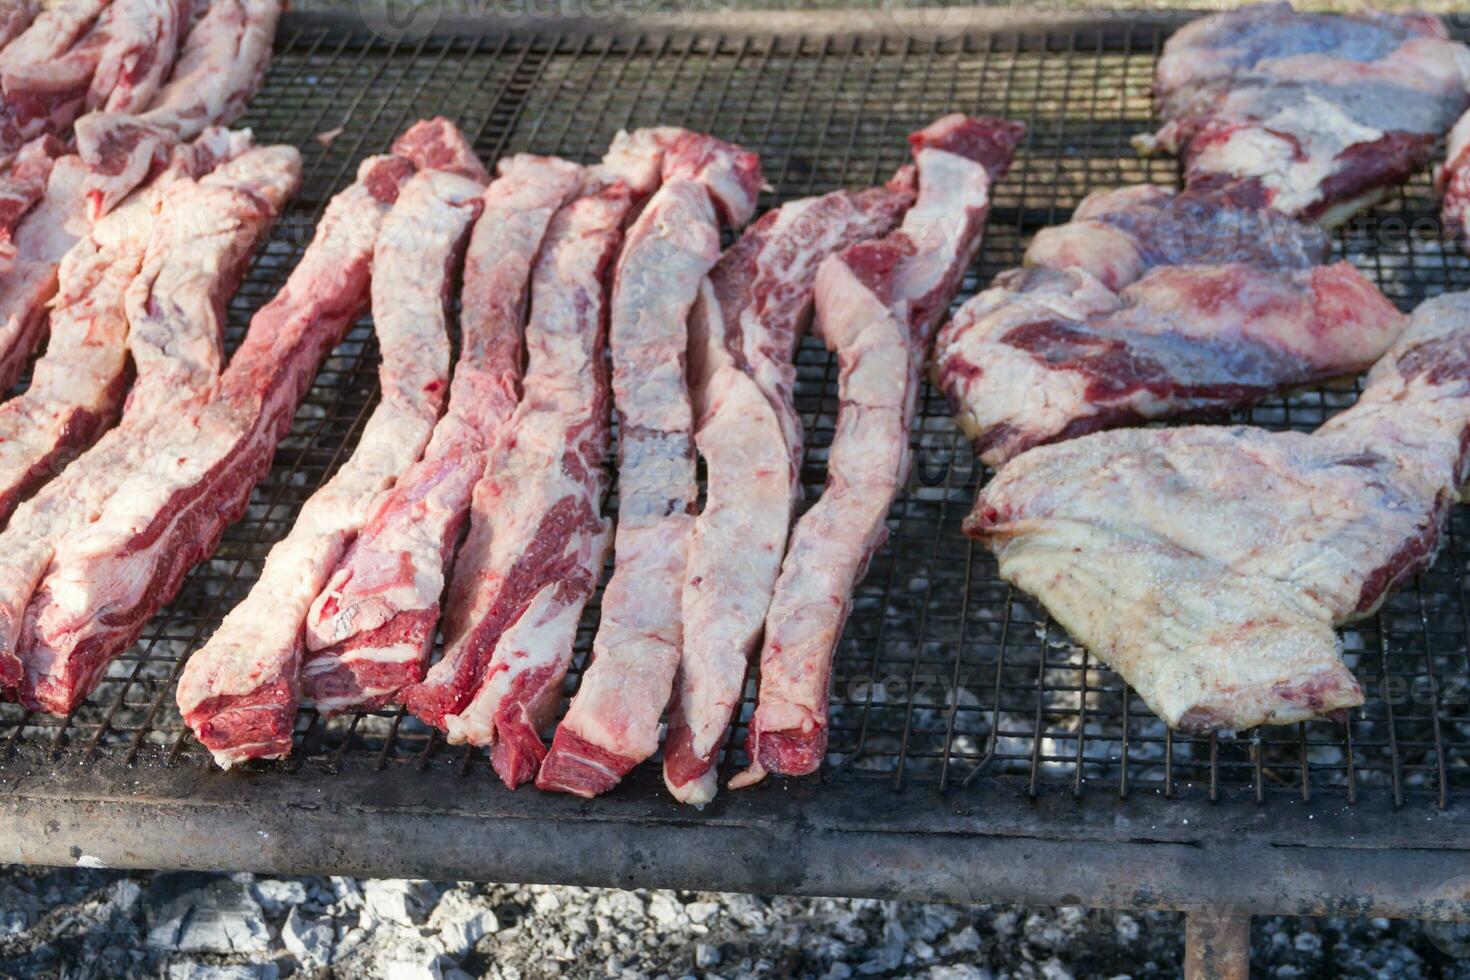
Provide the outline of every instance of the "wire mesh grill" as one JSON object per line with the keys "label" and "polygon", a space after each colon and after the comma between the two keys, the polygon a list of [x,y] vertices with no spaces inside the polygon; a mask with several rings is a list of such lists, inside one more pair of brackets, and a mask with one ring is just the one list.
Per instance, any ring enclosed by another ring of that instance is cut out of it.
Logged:
{"label": "wire mesh grill", "polygon": [[[268,81],[245,121],[262,141],[294,143],[306,154],[306,180],[292,211],[273,236],[231,307],[231,345],[295,263],[325,202],[350,179],[356,164],[417,118],[443,113],[461,124],[485,159],[520,150],[593,160],[618,128],[665,122],[710,132],[760,150],[774,192],[763,205],[838,187],[876,184],[905,160],[905,134],[946,111],[997,113],[1024,121],[1030,130],[1013,171],[996,189],[984,250],[961,295],[1016,263],[1034,230],[1063,220],[1086,192],[1146,180],[1173,184],[1175,164],[1137,159],[1127,141],[1152,125],[1148,84],[1163,32],[1145,23],[1119,32],[983,35],[933,42],[898,37],[630,36],[427,38],[398,42],[287,18]],[[1204,738],[1172,735],[1114,675],[1080,650],[1027,599],[998,579],[993,560],[958,532],[982,474],[934,390],[925,390],[916,431],[916,474],[890,515],[890,536],[857,593],[835,668],[831,751],[825,771],[863,772],[908,791],[975,792],[978,772],[1023,793],[1139,793],[1262,801],[1279,795],[1390,793],[1395,804],[1439,805],[1470,786],[1470,616],[1462,572],[1470,552],[1470,516],[1457,509],[1443,553],[1432,569],[1345,635],[1346,655],[1370,698],[1351,719]],[[206,767],[208,757],[187,735],[174,705],[174,682],[184,660],[253,584],[271,544],[286,532],[300,505],[349,453],[375,400],[377,356],[370,325],[364,322],[329,356],[243,518],[81,709],[62,720],[0,705],[0,772],[17,745],[45,746],[62,766],[116,753],[130,761]],[[1470,262],[1439,242],[1429,181],[1422,176],[1342,235],[1337,246],[1405,309],[1444,289],[1470,287]],[[269,767],[325,774],[345,766],[452,766],[482,780],[493,778],[477,751],[449,747],[412,718],[388,711],[325,721],[306,708],[292,759]],[[836,409],[835,361],[809,338],[800,350],[798,398],[809,439],[803,475],[810,501],[821,489]],[[1353,387],[1327,387],[1265,402],[1237,419],[1274,428],[1311,428],[1355,400]],[[599,610],[592,602],[579,635],[577,667],[586,656]],[[743,766],[743,726],[731,731],[724,768]],[[752,681],[740,719],[752,709]]]}

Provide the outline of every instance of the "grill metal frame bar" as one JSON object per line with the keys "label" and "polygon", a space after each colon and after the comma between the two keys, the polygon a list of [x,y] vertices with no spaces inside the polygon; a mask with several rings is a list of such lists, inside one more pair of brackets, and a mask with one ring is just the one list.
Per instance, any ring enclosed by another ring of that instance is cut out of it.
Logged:
{"label": "grill metal frame bar", "polygon": [[[327,723],[305,710],[293,759],[229,774],[214,771],[177,721],[172,684],[185,657],[241,595],[302,501],[343,460],[373,404],[375,350],[369,328],[360,325],[327,362],[245,518],[79,713],[56,721],[0,705],[0,859],[61,865],[92,857],[109,865],[418,876],[1192,910],[1220,905],[1260,912],[1470,918],[1470,893],[1447,872],[1470,867],[1470,695],[1470,605],[1461,571],[1470,558],[1470,515],[1457,513],[1441,560],[1370,623],[1349,633],[1359,675],[1386,678],[1363,717],[1220,739],[1168,734],[1114,675],[1065,646],[1062,633],[995,576],[993,562],[957,531],[979,474],[936,392],[926,391],[916,432],[920,476],[890,517],[893,536],[865,582],[839,658],[833,756],[820,779],[723,794],[701,813],[672,804],[647,766],[610,797],[588,802],[495,785],[482,755],[450,747],[394,711]],[[761,149],[781,199],[877,181],[902,160],[905,129],[950,109],[997,112],[1027,121],[1031,132],[1015,171],[997,187],[985,249],[963,295],[1018,260],[1027,234],[1062,220],[1085,191],[1146,179],[1170,182],[1174,163],[1134,159],[1125,137],[1149,127],[1138,89],[1163,38],[1189,14],[1095,20],[1000,17],[977,10],[963,32],[872,14],[778,14],[756,34],[721,13],[648,23],[444,17],[424,36],[384,41],[350,13],[302,11],[284,15],[272,74],[247,119],[262,140],[294,140],[308,152],[305,187],[232,306],[230,342],[285,277],[331,194],[349,179],[354,163],[422,114],[456,113],[485,159],[524,149],[591,160],[614,128],[655,122],[686,123]],[[1422,234],[1428,184],[1422,177],[1338,243],[1404,307],[1436,289],[1470,286],[1470,261]],[[833,359],[810,341],[799,356],[801,404],[811,443],[803,479],[816,491],[835,407]],[[1310,427],[1354,400],[1355,389],[1330,387],[1268,402],[1242,417],[1274,427]],[[726,771],[738,765],[740,729],[732,731]],[[584,619],[580,652],[597,620],[595,601]]]}

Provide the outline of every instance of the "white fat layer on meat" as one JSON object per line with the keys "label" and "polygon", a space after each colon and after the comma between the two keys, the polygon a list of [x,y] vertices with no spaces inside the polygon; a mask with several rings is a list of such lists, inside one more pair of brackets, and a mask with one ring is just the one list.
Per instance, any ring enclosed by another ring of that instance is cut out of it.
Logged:
{"label": "white fat layer on meat", "polygon": [[[1408,323],[1364,277],[1348,264],[1278,269],[1245,263],[1157,265],[1116,290],[1093,276],[1117,270],[1098,264],[1121,232],[1088,220],[1058,227],[1059,235],[1042,247],[1042,262],[1033,261],[1039,238],[1027,252],[1027,262],[1056,272],[1014,270],[998,275],[993,286],[967,301],[938,334],[933,373],[965,432],[984,446],[982,460],[995,467],[1025,448],[1050,440],[1072,425],[1105,414],[1107,425],[1125,424],[1131,417],[1156,418],[1230,405],[1243,399],[1234,394],[1188,396],[1166,385],[1198,383],[1203,360],[1229,357],[1229,349],[1191,348],[1194,342],[1231,344],[1246,351],[1271,351],[1279,387],[1361,370],[1383,354]],[[1090,333],[1093,343],[1120,342],[1154,356],[1145,338],[1156,338],[1162,391],[1136,384],[1116,366],[1103,365],[1100,378],[1076,366],[1087,350],[1088,340],[1042,339],[1034,352],[1005,342],[1014,329],[1049,323]],[[1230,304],[1217,301],[1222,290],[1229,290]]]}
{"label": "white fat layer on meat", "polygon": [[705,278],[719,257],[719,229],[709,187],[693,179],[675,179],[659,188],[627,235],[613,279],[609,341],[612,358],[614,399],[623,434],[619,455],[619,513],[614,544],[615,566],[602,598],[602,616],[589,665],[562,726],[619,757],[644,760],[656,751],[659,720],[670,696],[684,635],[680,596],[698,492],[693,443],[694,421],[684,369],[689,340],[687,321]]}
{"label": "white fat layer on meat", "polygon": [[[375,321],[383,363],[379,373],[382,395],[349,462],[313,498],[322,500],[296,521],[302,535],[291,535],[277,547],[318,552],[317,540],[330,537],[335,545],[324,549],[329,564],[363,522],[373,501],[423,450],[443,403],[449,364],[449,343],[443,297],[447,295],[449,262],[474,214],[481,185],[470,179],[440,171],[425,171],[408,180],[384,223],[375,248],[373,286]],[[54,583],[51,606],[41,614],[38,630],[40,637],[83,630],[105,604],[132,605],[128,589],[146,587],[149,577],[125,575],[126,562],[110,561],[121,545],[154,522],[180,488],[172,458],[164,456],[129,476],[99,518],[58,548],[45,588]],[[264,587],[262,602],[273,612],[260,618],[294,618],[299,624],[317,589],[308,595],[276,590],[263,574],[252,593]],[[292,570],[293,583],[326,575],[330,564],[308,576]],[[98,575],[98,564],[119,566],[115,575]]]}
{"label": "white fat layer on meat", "polygon": [[[500,177],[484,192],[484,209],[475,226],[466,255],[461,320],[463,335],[461,355],[456,365],[446,415],[438,423],[423,459],[400,478],[315,601],[306,622],[307,649],[322,652],[354,635],[380,627],[404,611],[436,609],[443,591],[454,528],[466,518],[474,486],[483,475],[488,451],[499,438],[516,406],[524,302],[532,264],[553,214],[578,187],[582,168],[560,160],[522,155],[500,161]],[[330,655],[308,657],[308,674],[330,674],[335,661]],[[349,660],[361,659],[367,650],[357,645],[346,654]],[[426,623],[424,649],[431,645],[434,623]],[[338,611],[330,616],[322,611],[330,600]]]}
{"label": "white fat layer on meat", "polygon": [[44,193],[14,231],[11,242],[14,254],[9,268],[0,273],[0,383],[8,388],[18,376],[24,364],[43,337],[47,304],[56,293],[58,267],[63,257],[88,231],[83,183],[86,171],[78,157],[64,155],[52,165]]}
{"label": "white fat layer on meat", "polygon": [[[697,419],[696,445],[707,466],[708,488],[705,508],[695,522],[680,600],[685,632],[673,725],[689,728],[688,748],[677,742],[666,750],[665,783],[681,802],[703,804],[715,796],[714,754],[741,699],[750,656],[758,640],[780,568],[794,506],[799,499],[803,428],[793,402],[795,375],[793,351],[812,303],[819,262],[848,244],[884,233],[894,219],[896,196],[863,204],[846,191],[784,204],[767,228],[749,233],[765,237],[754,259],[755,274],[744,293],[723,298],[733,307],[725,310],[713,273],[691,317],[691,382]],[[692,761],[710,766],[685,784],[671,776],[699,770]],[[733,340],[744,354],[744,369],[730,353]],[[693,751],[696,761],[677,758],[683,751]]]}
{"label": "white fat layer on meat", "polygon": [[[752,732],[813,731],[825,724],[831,662],[851,604],[852,593],[887,534],[885,515],[907,477],[910,464],[909,432],[932,333],[961,274],[979,246],[990,181],[982,165],[942,150],[926,149],[918,153],[919,196],[892,241],[914,249],[888,272],[892,302],[886,303],[837,255],[824,262],[817,276],[815,328],[838,356],[840,367],[838,420],[828,459],[828,482],[821,498],[795,525],[767,615],[761,657],[761,682]],[[930,297],[929,322],[917,322],[923,311],[910,305],[922,297]],[[760,772],[757,759],[749,778]]]}
{"label": "white fat layer on meat", "polygon": [[405,183],[392,210],[383,218],[374,249],[372,289],[375,328],[382,359],[379,374],[382,395],[353,453],[332,478],[304,504],[289,534],[273,547],[257,583],[193,660],[209,662],[212,694],[245,694],[262,680],[279,678],[299,663],[301,627],[309,607],[335,563],[368,516],[375,500],[418,456],[427,443],[443,403],[449,368],[449,337],[444,298],[449,294],[452,260],[477,211],[481,185],[472,179],[442,171],[421,171]]}
{"label": "white fat layer on meat", "polygon": [[85,0],[47,5],[26,30],[0,52],[0,74],[8,100],[29,109],[17,117],[8,136],[19,140],[0,147],[0,157],[8,158],[20,145],[44,133],[63,133],[82,111],[135,112],[144,109],[154,98],[174,65],[179,40],[186,27],[187,4],[176,0]]}
{"label": "white fat layer on meat", "polygon": [[[29,391],[0,407],[0,433],[15,424],[24,427],[25,439],[5,439],[0,454],[0,487],[15,487],[24,471],[52,454],[63,438],[66,423],[79,412],[108,413],[125,367],[128,326],[125,304],[128,289],[143,263],[160,212],[168,213],[171,192],[187,188],[193,181],[188,172],[239,156],[261,154],[272,162],[258,171],[232,171],[246,189],[259,185],[260,201],[283,201],[299,181],[299,159],[291,149],[280,150],[297,165],[281,167],[276,149],[252,149],[248,135],[216,131],[201,139],[204,148],[185,147],[176,152],[174,165],[150,185],[129,198],[120,209],[99,222],[67,252],[60,265],[58,297],[52,303],[49,351],[36,365]],[[17,650],[22,617],[61,541],[99,517],[107,503],[116,502],[120,486],[160,445],[163,433],[149,421],[169,407],[168,398],[161,409],[145,399],[124,413],[122,422],[14,513],[3,534],[8,560],[0,570],[0,650]],[[171,282],[181,301],[194,289],[209,287],[191,274]],[[227,234],[253,238],[263,231],[271,215],[258,215],[261,220]],[[222,328],[215,308],[209,308],[203,330],[219,335]],[[70,165],[63,159],[52,173],[63,172]],[[178,256],[179,263],[190,263],[191,256]]]}
{"label": "white fat layer on meat", "polygon": [[[1297,721],[1362,703],[1362,694],[1343,662],[1335,627],[1376,609],[1384,588],[1415,567],[1396,564],[1404,556],[1432,558],[1429,542],[1459,486],[1463,437],[1470,428],[1470,381],[1463,368],[1470,345],[1470,294],[1448,294],[1420,305],[1407,332],[1373,370],[1359,402],[1312,434],[1208,427],[1110,432],[1024,453],[1006,466],[980,495],[975,512],[980,534],[998,555],[1001,575],[1035,596],[1078,641],[1111,666],[1171,725],[1224,730]],[[1427,359],[1416,349],[1429,342],[1442,345]]]}
{"label": "white fat layer on meat", "polygon": [[[384,163],[384,158],[370,158],[361,165],[358,182],[334,197],[328,205],[313,240],[280,293],[252,321],[252,332],[280,322],[298,328],[321,314],[316,300],[336,299],[350,309],[352,296],[340,295],[345,289],[344,273],[369,261],[384,218],[390,209],[371,194],[364,182],[374,168]],[[278,651],[294,644],[300,626],[270,607],[263,616],[243,603],[232,610],[208,642],[188,660],[178,686],[177,701],[186,716],[210,698],[242,697],[281,678],[296,663],[294,652],[283,662],[257,656],[259,650]],[[304,591],[317,558],[308,554],[303,562],[276,560],[281,590],[287,592]],[[231,751],[246,757],[247,747]]]}
{"label": "white fat layer on meat", "polygon": [[[1208,172],[1226,173],[1238,177],[1257,177],[1276,194],[1270,201],[1273,209],[1298,214],[1322,198],[1322,182],[1338,169],[1338,155],[1349,146],[1376,141],[1384,135],[1380,130],[1358,124],[1337,105],[1309,92],[1302,103],[1286,107],[1256,126],[1243,127],[1231,133],[1227,139],[1212,143],[1193,160],[1192,167]],[[1310,134],[1306,159],[1298,159],[1298,144],[1275,133]]]}
{"label": "white fat layer on meat", "polygon": [[[546,576],[546,568],[523,566],[521,560],[546,530],[542,522],[560,513],[566,538],[563,554],[548,561],[567,560],[552,595],[576,618],[594,590],[610,535],[610,523],[599,515],[606,481],[601,463],[607,442],[606,381],[592,366],[601,360],[605,261],[616,251],[624,221],[635,200],[623,184],[603,184],[600,176],[626,147],[621,136],[605,161],[584,183],[583,193],[554,215],[532,273],[530,314],[525,333],[527,368],[521,401],[472,496],[470,527],[456,560],[444,616],[445,653],[405,696],[411,704],[422,693],[444,698],[455,708],[468,704],[482,684],[523,677],[528,665],[500,642],[505,623],[488,620],[507,588],[527,588],[513,575]],[[527,697],[540,701],[559,689],[573,650],[569,639]],[[492,725],[497,694],[476,701]],[[635,157],[620,164],[630,172],[641,172]],[[523,634],[522,643],[540,645]]]}
{"label": "white fat layer on meat", "polygon": [[[283,5],[281,0],[211,0],[208,8],[189,31],[169,81],[143,111],[90,113],[78,120],[75,129],[79,154],[95,170],[87,182],[96,213],[105,213],[146,178],[151,162],[175,143],[193,138],[210,125],[230,125],[241,115],[250,96],[259,87],[267,67],[276,25]],[[125,152],[125,162],[106,156]],[[99,172],[105,162],[107,173]]]}
{"label": "white fat layer on meat", "polygon": [[517,621],[502,634],[497,644],[497,659],[517,664],[514,671],[492,667],[476,694],[460,713],[445,716],[447,740],[453,744],[494,745],[497,739],[497,720],[504,701],[524,674],[547,668],[564,673],[580,616],[582,606],[560,600],[557,596],[559,583],[552,583],[541,589],[533,598]]}

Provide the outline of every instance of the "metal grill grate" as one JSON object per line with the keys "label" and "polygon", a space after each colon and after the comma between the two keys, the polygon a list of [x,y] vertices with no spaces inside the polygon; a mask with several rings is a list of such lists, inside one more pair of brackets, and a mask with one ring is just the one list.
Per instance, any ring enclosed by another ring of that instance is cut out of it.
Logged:
{"label": "metal grill grate", "polygon": [[[895,36],[710,36],[702,34],[430,37],[397,43],[299,15],[284,21],[270,78],[245,120],[263,141],[295,143],[306,154],[306,181],[288,220],[275,233],[231,308],[231,344],[295,262],[326,200],[349,180],[356,163],[419,117],[442,113],[459,121],[485,159],[516,150],[593,160],[618,128],[655,123],[685,124],[758,149],[776,192],[761,203],[879,181],[904,161],[906,133],[948,110],[995,113],[1026,121],[1030,131],[1012,174],[997,187],[984,252],[962,295],[1018,261],[1029,234],[1058,221],[1089,191],[1146,180],[1173,183],[1173,163],[1137,159],[1127,140],[1151,127],[1148,82],[1165,29],[1146,23],[1097,31],[971,35],[938,42]],[[1123,685],[996,576],[994,562],[958,532],[982,475],[935,391],[926,390],[914,435],[919,451],[914,480],[890,516],[891,536],[859,590],[836,664],[831,755],[826,768],[889,781],[907,794],[979,792],[973,779],[1020,794],[1149,795],[1262,801],[1282,795],[1386,796],[1394,805],[1441,806],[1470,787],[1470,616],[1462,572],[1470,555],[1470,515],[1457,509],[1444,552],[1433,568],[1346,636],[1347,656],[1371,696],[1347,724],[1321,722],[1218,739],[1172,735]],[[42,752],[55,766],[84,765],[103,755],[147,766],[208,767],[205,753],[188,737],[174,706],[173,682],[184,659],[248,590],[271,544],[286,532],[300,504],[348,454],[375,399],[376,348],[366,323],[335,351],[319,375],[248,512],[81,710],[59,720],[0,705],[0,770]],[[1405,309],[1437,291],[1470,286],[1470,262],[1438,241],[1428,180],[1422,177],[1344,234],[1338,246]],[[482,755],[445,745],[413,719],[391,711],[326,721],[305,709],[293,759],[261,767],[269,772],[309,771],[329,781],[332,770],[408,765],[492,778]],[[803,474],[811,500],[819,492],[836,409],[835,362],[810,339],[800,349],[798,397],[810,440]],[[1349,385],[1268,401],[1239,419],[1267,426],[1311,429],[1356,397]],[[584,658],[599,613],[595,601],[584,618],[577,659]],[[725,769],[744,764],[742,727],[731,734]]]}

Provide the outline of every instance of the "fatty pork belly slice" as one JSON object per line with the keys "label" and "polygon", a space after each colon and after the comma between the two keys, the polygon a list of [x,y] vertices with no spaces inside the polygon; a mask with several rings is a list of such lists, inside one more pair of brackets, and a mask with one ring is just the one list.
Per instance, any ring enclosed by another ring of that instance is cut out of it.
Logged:
{"label": "fatty pork belly slice", "polygon": [[87,188],[93,215],[105,214],[167,159],[169,148],[196,135],[210,125],[232,125],[244,111],[249,99],[259,87],[268,67],[275,29],[282,7],[282,0],[209,0],[208,7],[186,36],[170,79],[151,102],[131,112],[91,112],[74,123],[78,152],[92,170]]}
{"label": "fatty pork belly slice", "polygon": [[372,279],[374,322],[382,358],[379,373],[382,394],[350,459],[303,506],[289,534],[272,548],[258,581],[195,658],[207,671],[209,663],[250,657],[254,676],[282,679],[249,701],[250,725],[239,728],[240,700],[216,699],[213,713],[196,727],[222,766],[245,758],[288,754],[296,712],[302,629],[311,601],[381,495],[415,462],[428,441],[444,402],[449,370],[448,304],[461,244],[480,206],[481,184],[456,174],[426,169],[408,180],[383,223],[374,251]]}
{"label": "fatty pork belly slice", "polygon": [[[20,673],[20,645],[26,609],[62,541],[100,514],[137,463],[153,451],[145,439],[153,418],[181,416],[178,403],[193,404],[199,393],[165,383],[149,384],[149,372],[166,367],[166,362],[143,350],[147,330],[138,337],[141,374],[137,389],[152,391],[152,397],[129,401],[119,427],[104,434],[98,442],[15,510],[0,539],[8,559],[0,568],[0,673],[12,665]],[[190,308],[208,309],[207,318],[187,325],[191,337],[217,338],[221,326],[219,318],[239,272],[216,267],[217,276],[200,283],[181,282],[179,296]],[[190,178],[188,167],[207,168],[219,160],[214,150],[247,151],[250,143],[224,139],[221,146],[210,148],[202,140],[176,151],[180,170],[170,170],[151,192]],[[101,281],[107,298],[108,324],[122,318],[125,331],[130,297],[126,291],[142,268],[142,258],[133,262],[132,275],[120,286],[104,276]],[[285,160],[292,188],[299,172],[299,157],[290,148],[271,148],[261,152]],[[86,337],[85,301],[78,300],[76,329],[79,342]],[[96,243],[87,239],[86,263],[98,263]],[[263,208],[262,198],[239,202],[252,213]],[[196,298],[198,290],[218,290],[213,303]],[[64,379],[59,342],[52,340],[57,353],[57,381]],[[167,315],[173,307],[161,304],[156,310]],[[179,260],[187,266],[195,260],[183,255]],[[46,381],[42,372],[31,391]],[[267,223],[262,221],[255,234],[262,234]],[[147,232],[153,234],[153,220],[149,218]],[[131,200],[118,213],[132,209]],[[177,373],[165,370],[164,375],[177,378]]]}
{"label": "fatty pork belly slice", "polygon": [[[0,520],[10,516],[20,499],[66,466],[116,420],[133,369],[147,394],[137,400],[149,407],[203,390],[217,377],[223,357],[221,307],[232,294],[255,246],[299,181],[299,156],[283,148],[252,149],[248,135],[219,131],[178,152],[174,167],[132,198],[114,220],[102,221],[62,259],[49,321],[51,340],[35,367],[29,389],[0,406]],[[148,297],[148,285],[159,282],[158,297]],[[70,157],[57,167],[71,169],[77,161]]]}
{"label": "fatty pork belly slice", "polygon": [[[415,166],[402,156],[379,156],[362,162],[355,182],[330,200],[311,243],[279,294],[252,318],[250,329],[222,379],[222,399],[210,409],[227,445],[221,459],[240,461],[250,472],[235,470],[227,463],[214,468],[220,486],[231,480],[253,480],[263,474],[320,362],[368,308],[373,251],[383,222]],[[258,656],[252,629],[283,628],[294,644],[301,625],[278,616],[246,618],[236,607],[209,641],[186,662],[177,688],[177,702],[185,722],[222,766],[257,757],[278,757],[288,753],[297,686],[295,669]],[[231,633],[242,637],[242,642],[230,642]]]}
{"label": "fatty pork belly slice", "polygon": [[[47,330],[47,307],[57,292],[59,267],[64,256],[86,235],[91,225],[86,216],[84,189],[86,169],[78,157],[69,156],[53,161],[43,195],[20,222],[10,242],[14,258],[10,266],[0,277],[0,392],[8,392],[20,376],[30,356],[35,352]],[[0,523],[10,508],[0,507]]]}
{"label": "fatty pork belly slice", "polygon": [[1288,3],[1263,4],[1199,19],[1174,34],[1166,44],[1156,70],[1155,90],[1164,124],[1157,134],[1134,141],[1142,152],[1167,151],[1183,157],[1186,187],[1221,189],[1243,203],[1334,224],[1374,202],[1425,164],[1434,144],[1470,104],[1470,50],[1450,39],[1438,19],[1419,14],[1356,13],[1340,15],[1294,11]]}
{"label": "fatty pork belly slice", "polygon": [[0,51],[0,85],[5,95],[0,113],[0,156],[8,157],[28,141],[46,133],[69,137],[73,121],[84,111],[134,112],[145,108],[158,91],[172,67],[180,36],[189,21],[190,0],[70,0],[45,7],[25,32]]}
{"label": "fatty pork belly slice", "polygon": [[405,685],[421,681],[438,624],[441,598],[450,562],[468,518],[472,492],[519,399],[525,311],[532,267],[553,215],[579,190],[583,168],[559,159],[518,154],[498,163],[499,178],[486,190],[466,255],[461,310],[461,348],[450,389],[448,408],[423,456],[374,507],[371,517],[312,604],[305,630],[307,653],[303,669],[303,690],[325,714],[382,706]]}
{"label": "fatty pork belly slice", "polygon": [[738,227],[750,219],[762,181],[758,156],[737,146],[690,132],[673,142],[662,161],[662,184],[626,235],[613,277],[609,334],[614,402],[619,418],[619,512],[614,544],[614,570],[602,597],[601,621],[579,689],[557,731],[537,775],[537,787],[591,796],[610,789],[628,770],[657,751],[659,721],[671,691],[683,636],[680,596],[698,492],[694,453],[694,421],[685,373],[689,315],[706,277],[720,257],[720,213]]}
{"label": "fatty pork belly slice", "polygon": [[1210,427],[1109,432],[1029,451],[1009,463],[982,492],[965,530],[996,552],[1002,577],[1032,594],[1085,648],[1118,671],[1168,725],[1188,731],[1227,731],[1325,716],[1363,703],[1362,691],[1344,664],[1335,627],[1375,612],[1391,590],[1432,563],[1451,506],[1465,483],[1470,435],[1470,293],[1441,295],[1418,307],[1405,334],[1371,372],[1361,400],[1312,434]]}
{"label": "fatty pork belly slice", "polygon": [[[981,242],[992,180],[1005,173],[1020,135],[1017,125],[1003,120],[947,117],[913,137],[920,195],[898,231],[882,239],[855,245],[824,262],[817,276],[815,328],[837,355],[840,369],[838,416],[823,495],[795,526],[765,621],[759,693],[746,744],[752,763],[731,785],[749,785],[770,772],[791,775],[810,773],[819,766],[827,745],[829,682],[833,658],[855,588],[887,534],[886,515],[906,479],[910,464],[909,432],[933,335]],[[693,772],[683,760],[685,742],[671,735],[664,772]],[[686,787],[685,799],[704,800],[714,793],[712,768]],[[719,738],[702,747],[705,766],[712,767]]]}
{"label": "fatty pork belly slice", "polygon": [[1222,414],[1292,387],[1362,371],[1386,351],[1407,321],[1359,271],[1345,263],[1282,272],[1243,264],[1155,268],[1115,294],[1082,270],[1022,269],[1001,275],[994,286],[968,301],[940,333],[933,374],[981,459],[993,468],[1033,446],[1154,419]]}
{"label": "fatty pork belly slice", "polygon": [[[226,526],[243,512],[251,490],[270,465],[272,453],[321,358],[315,341],[341,338],[296,335],[296,348],[283,354],[269,337],[259,346],[243,345],[215,386],[184,411],[142,407],[136,387],[125,414],[154,417],[137,437],[147,450],[126,472],[116,491],[92,516],[92,520],[57,546],[46,575],[27,608],[22,644],[28,675],[50,700],[69,699],[72,703],[84,696],[103,667],[134,639],[152,614],[173,597],[191,565],[212,553]],[[388,182],[378,192],[397,196],[397,170],[408,170],[447,147],[480,169],[459,131],[435,121],[414,126],[394,143],[397,166],[377,178]],[[439,141],[426,146],[416,137],[427,131]]]}
{"label": "fatty pork belly slice", "polygon": [[588,172],[580,195],[554,216],[532,274],[529,318],[525,334],[528,362],[522,399],[472,496],[470,530],[456,560],[444,613],[445,652],[420,682],[404,688],[398,697],[418,718],[445,731],[451,741],[492,746],[492,762],[503,780],[514,786],[532,777],[544,749],[538,734],[558,700],[580,613],[596,587],[610,537],[610,522],[601,516],[609,425],[609,384],[604,364],[607,273],[617,253],[626,220],[656,187],[661,151],[639,132],[619,135],[601,164]]}
{"label": "fatty pork belly slice", "polygon": [[[912,167],[903,167],[887,185],[856,192],[844,190],[792,202],[762,216],[721,259],[702,288],[690,322],[690,382],[696,422],[696,448],[705,460],[708,483],[705,507],[694,522],[680,599],[685,635],[674,692],[677,703],[701,706],[674,712],[687,720],[676,735],[693,743],[696,728],[722,738],[770,602],[800,488],[803,425],[794,405],[794,352],[812,308],[817,270],[823,260],[853,244],[890,232],[916,196]],[[695,772],[664,777],[676,787],[692,784],[708,770],[698,753],[684,754],[695,763]],[[652,712],[655,725],[663,705]]]}

